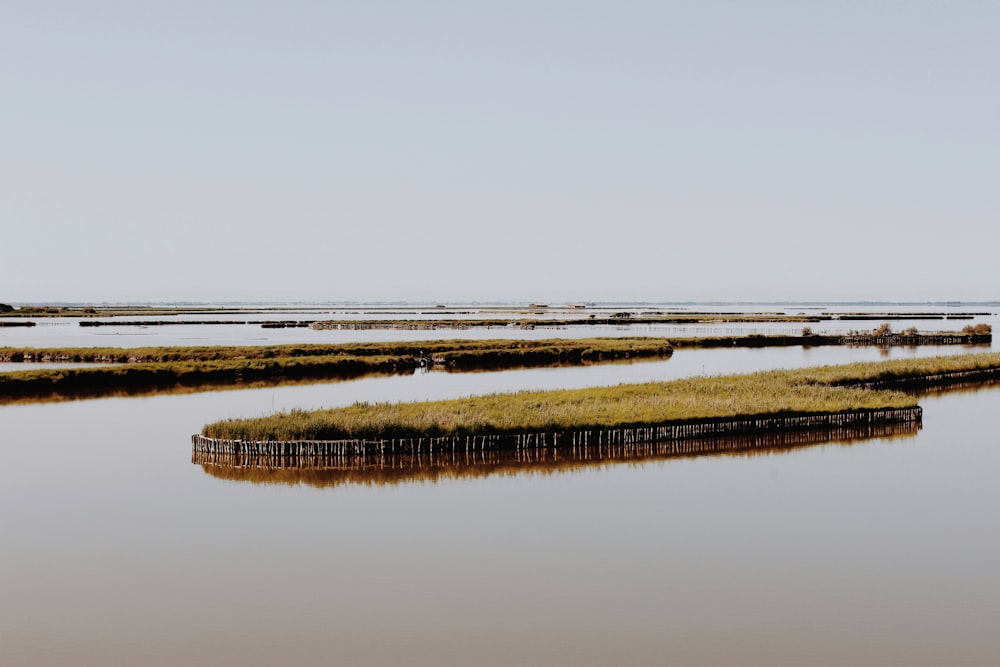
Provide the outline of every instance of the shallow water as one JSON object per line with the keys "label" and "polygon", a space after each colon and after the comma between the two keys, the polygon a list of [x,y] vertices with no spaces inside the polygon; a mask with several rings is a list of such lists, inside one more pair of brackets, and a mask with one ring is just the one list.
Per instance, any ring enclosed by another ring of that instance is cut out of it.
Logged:
{"label": "shallow water", "polygon": [[[1000,536],[993,528],[1000,490],[994,478],[999,463],[1000,389],[922,397],[924,426],[915,436],[823,445],[752,456],[678,459],[385,485],[350,484],[321,488],[219,480],[192,463],[189,436],[210,420],[290,408],[446,397],[524,388],[570,387],[880,358],[878,348],[678,351],[670,361],[473,374],[433,373],[281,388],[0,407],[0,535],[0,663],[15,665],[521,665],[1000,665],[995,629],[1000,623]],[[888,357],[962,350],[893,348]]]}

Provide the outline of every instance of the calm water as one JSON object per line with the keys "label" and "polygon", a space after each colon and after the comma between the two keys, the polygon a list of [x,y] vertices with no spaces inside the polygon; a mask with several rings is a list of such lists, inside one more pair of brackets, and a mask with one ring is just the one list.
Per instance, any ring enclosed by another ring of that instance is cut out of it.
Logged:
{"label": "calm water", "polygon": [[[666,362],[457,375],[437,373],[271,389],[0,407],[0,648],[2,665],[664,665],[1000,665],[1000,576],[1000,536],[993,527],[999,503],[1000,389],[923,397],[924,427],[914,436],[817,446],[755,456],[684,459],[389,485],[347,484],[325,488],[218,480],[191,463],[189,436],[210,420],[290,408],[453,396],[525,388],[581,386],[879,358],[876,348],[682,351]],[[892,357],[943,351],[892,349]]]}

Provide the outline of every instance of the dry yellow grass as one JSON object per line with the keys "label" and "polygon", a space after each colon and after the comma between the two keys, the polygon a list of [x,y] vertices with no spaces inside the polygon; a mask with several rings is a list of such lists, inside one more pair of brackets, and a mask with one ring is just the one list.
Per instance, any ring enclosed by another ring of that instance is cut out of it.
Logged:
{"label": "dry yellow grass", "polygon": [[747,375],[693,378],[678,381],[575,390],[522,392],[434,402],[359,404],[343,408],[309,412],[297,411],[256,418],[227,420],[205,426],[203,434],[210,437],[249,440],[333,439],[495,434],[645,426],[698,419],[772,415],[827,414],[863,409],[912,407],[917,399],[898,391],[860,388],[858,384],[876,381],[917,380],[947,373],[1000,368],[1000,354],[991,353],[810,368],[801,370],[773,371]]}

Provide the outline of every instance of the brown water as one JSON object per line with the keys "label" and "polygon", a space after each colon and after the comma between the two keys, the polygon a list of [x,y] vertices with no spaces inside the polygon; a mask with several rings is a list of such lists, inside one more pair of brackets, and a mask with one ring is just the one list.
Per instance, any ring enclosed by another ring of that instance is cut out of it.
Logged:
{"label": "brown water", "polygon": [[213,476],[191,461],[189,436],[210,420],[289,407],[450,396],[502,389],[640,381],[682,374],[825,363],[845,350],[681,351],[670,362],[467,375],[430,374],[274,389],[0,407],[0,664],[5,665],[665,665],[1000,665],[1000,576],[1000,536],[994,528],[999,501],[1000,389],[922,397],[924,427],[912,436],[799,447],[749,456],[660,459],[491,475],[448,476],[383,484],[262,484]]}

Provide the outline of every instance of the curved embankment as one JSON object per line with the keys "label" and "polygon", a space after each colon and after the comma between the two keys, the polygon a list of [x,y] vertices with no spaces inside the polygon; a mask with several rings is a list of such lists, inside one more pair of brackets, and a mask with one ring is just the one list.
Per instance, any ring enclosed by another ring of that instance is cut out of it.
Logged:
{"label": "curved embankment", "polygon": [[413,454],[409,455],[372,455],[340,456],[310,455],[292,456],[192,451],[192,463],[201,466],[204,472],[219,479],[260,484],[308,485],[320,488],[352,484],[388,485],[412,482],[434,482],[446,479],[469,479],[520,474],[550,475],[622,464],[633,464],[677,458],[691,458],[703,456],[753,456],[835,442],[845,446],[874,438],[891,439],[911,437],[919,431],[919,422],[907,422],[843,428],[763,433],[685,440],[563,448],[542,448]]}
{"label": "curved embankment", "polygon": [[252,419],[230,420],[210,424],[192,438],[195,452],[273,456],[316,456],[397,455],[480,452],[510,449],[569,448],[679,440],[714,436],[919,422],[923,413],[915,398],[888,388],[938,386],[1000,377],[1000,354],[994,353],[823,367],[735,376],[694,378],[669,382],[567,391],[531,392],[422,403],[368,404],[311,412],[297,411]]}

